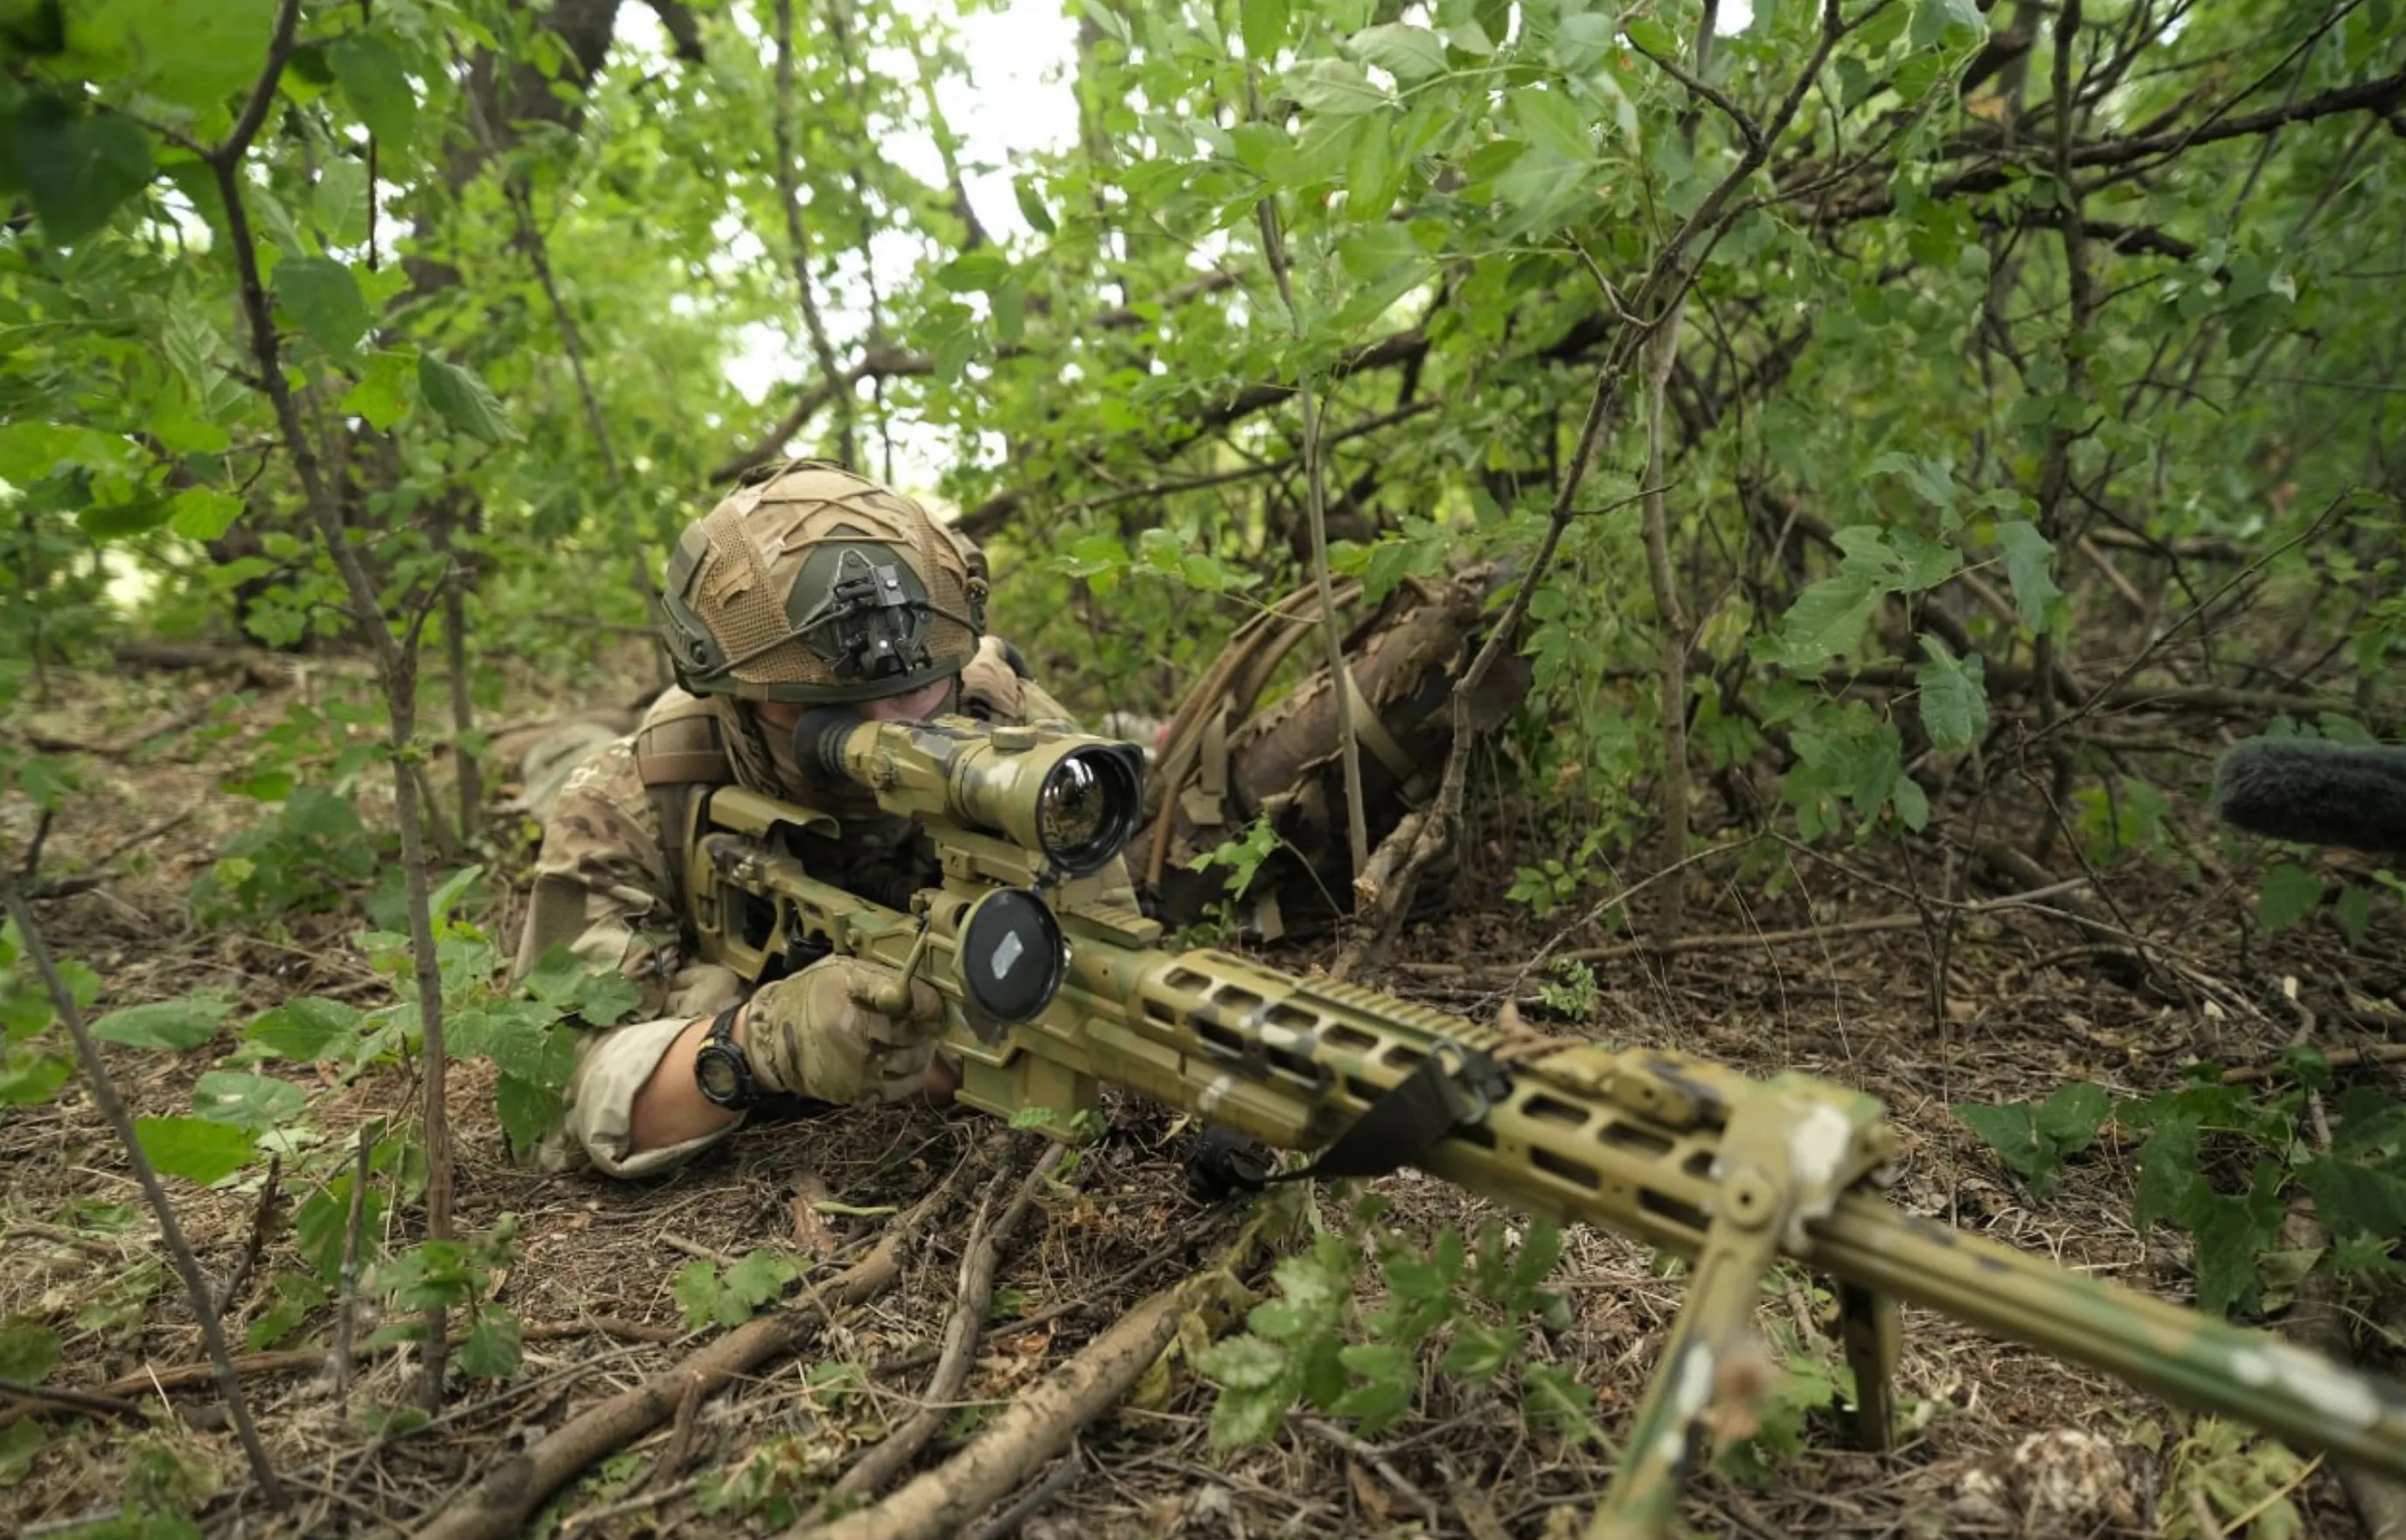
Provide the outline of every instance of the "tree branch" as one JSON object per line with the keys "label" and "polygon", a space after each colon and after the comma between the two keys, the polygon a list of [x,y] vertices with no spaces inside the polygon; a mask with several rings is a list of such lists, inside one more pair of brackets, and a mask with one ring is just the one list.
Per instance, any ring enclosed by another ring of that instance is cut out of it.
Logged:
{"label": "tree branch", "polygon": [[[790,248],[790,258],[802,318],[823,380],[835,381],[842,375],[817,302],[810,269],[810,246],[802,217],[793,143],[794,87],[792,0],[773,0],[776,28],[775,101],[771,125],[775,181]],[[854,394],[850,386],[830,392],[837,417],[837,459],[848,467],[856,467]]]}
{"label": "tree branch", "polygon": [[672,41],[674,55],[683,62],[699,64],[706,62],[699,22],[682,0],[645,0]]}
{"label": "tree branch", "polygon": [[[426,853],[417,779],[415,645],[398,643],[382,614],[379,589],[344,523],[285,374],[267,290],[261,273],[244,192],[243,162],[290,52],[300,0],[282,0],[266,70],[234,134],[205,155],[224,207],[228,239],[260,387],[269,398],[303,492],[304,504],[343,581],[357,626],[373,646],[387,702],[408,923],[418,999],[424,1074],[423,1123],[428,1152],[427,1207],[429,1238],[450,1239],[453,1172],[446,1105],[442,987],[432,927]],[[429,1310],[423,1397],[431,1410],[439,1410],[446,1349],[443,1310]]]}

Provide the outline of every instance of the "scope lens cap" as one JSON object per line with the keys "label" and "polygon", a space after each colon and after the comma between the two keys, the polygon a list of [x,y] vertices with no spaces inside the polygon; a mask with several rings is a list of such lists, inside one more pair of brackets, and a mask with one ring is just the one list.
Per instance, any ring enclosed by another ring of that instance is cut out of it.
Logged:
{"label": "scope lens cap", "polygon": [[1066,948],[1058,922],[1047,905],[1030,890],[1003,887],[988,894],[973,907],[960,929],[955,954],[957,974],[973,1005],[987,1017],[1004,1024],[1020,1024],[1040,1014],[1057,994],[1066,971]]}

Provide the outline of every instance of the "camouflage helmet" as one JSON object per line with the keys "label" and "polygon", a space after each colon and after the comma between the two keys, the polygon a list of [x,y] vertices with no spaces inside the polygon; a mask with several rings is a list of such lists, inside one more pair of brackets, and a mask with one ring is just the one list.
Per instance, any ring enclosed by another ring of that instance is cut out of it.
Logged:
{"label": "camouflage helmet", "polygon": [[682,535],[668,564],[661,632],[679,682],[693,694],[811,703],[848,702],[903,694],[958,673],[974,654],[983,630],[986,586],[982,556],[913,501],[831,462],[800,459],[758,471]]}

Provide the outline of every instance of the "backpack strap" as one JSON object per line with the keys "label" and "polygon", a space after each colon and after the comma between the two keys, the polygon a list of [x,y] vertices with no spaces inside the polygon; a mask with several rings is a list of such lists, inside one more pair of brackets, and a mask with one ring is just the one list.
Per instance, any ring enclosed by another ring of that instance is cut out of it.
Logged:
{"label": "backpack strap", "polygon": [[722,726],[713,703],[680,689],[671,689],[650,709],[636,734],[633,751],[637,772],[658,819],[667,868],[670,898],[681,917],[686,911],[685,869],[696,795],[737,779],[724,742]]}

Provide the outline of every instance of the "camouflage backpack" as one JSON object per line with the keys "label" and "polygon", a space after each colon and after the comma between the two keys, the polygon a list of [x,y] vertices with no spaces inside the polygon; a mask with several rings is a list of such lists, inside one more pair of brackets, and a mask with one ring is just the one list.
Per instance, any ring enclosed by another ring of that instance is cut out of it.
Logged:
{"label": "camouflage backpack", "polygon": [[[1240,841],[1264,814],[1280,840],[1238,902],[1239,920],[1264,939],[1323,933],[1352,905],[1336,699],[1324,662],[1270,706],[1256,706],[1289,655],[1320,656],[1317,586],[1305,586],[1241,626],[1163,731],[1147,790],[1148,824],[1128,849],[1133,872],[1159,917],[1171,925],[1194,925],[1227,895],[1225,867],[1194,865],[1226,841]],[[1424,581],[1408,579],[1350,627],[1344,643],[1371,846],[1437,789],[1451,739],[1451,691],[1483,636],[1482,616],[1503,575],[1491,564]],[[1496,664],[1473,709],[1472,730],[1486,734],[1507,720],[1528,689],[1528,663],[1510,652]],[[1334,585],[1339,616],[1363,608],[1363,586],[1349,579]]]}

